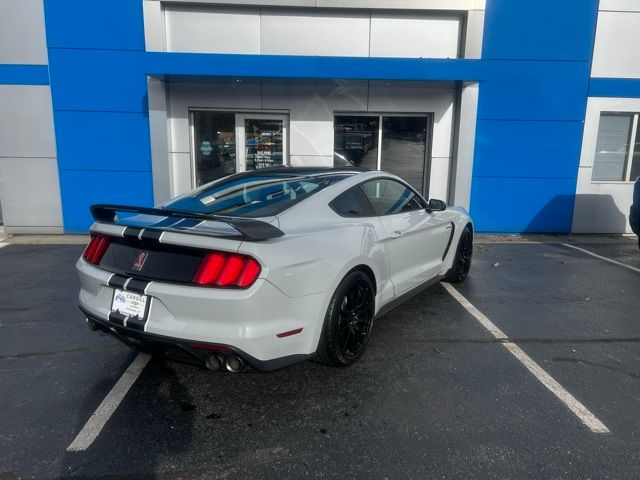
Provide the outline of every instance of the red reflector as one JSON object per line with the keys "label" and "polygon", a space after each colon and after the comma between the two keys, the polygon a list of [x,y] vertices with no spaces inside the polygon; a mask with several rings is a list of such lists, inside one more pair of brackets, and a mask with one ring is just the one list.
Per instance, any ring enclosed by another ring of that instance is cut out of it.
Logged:
{"label": "red reflector", "polygon": [[213,345],[201,343],[191,343],[192,347],[199,349],[208,350],[220,351],[227,352],[231,352],[231,349],[227,347],[218,345]]}
{"label": "red reflector", "polygon": [[246,262],[242,271],[239,277],[235,283],[237,286],[245,288],[251,285],[257,278],[261,270],[260,264],[253,258],[249,258]]}
{"label": "red reflector", "polygon": [[299,328],[297,329],[296,329],[285,332],[280,333],[276,335],[278,338],[282,338],[298,334],[302,332],[303,330],[303,328]]}
{"label": "red reflector", "polygon": [[242,256],[236,255],[231,255],[227,260],[221,272],[219,277],[216,282],[216,285],[221,286],[228,286],[233,284],[238,278],[244,266],[245,262]]}
{"label": "red reflector", "polygon": [[220,253],[211,253],[206,255],[193,279],[194,282],[202,285],[213,284],[218,277],[222,269],[225,262],[225,256]]}
{"label": "red reflector", "polygon": [[83,254],[83,257],[89,262],[96,265],[99,264],[107,249],[110,243],[109,238],[99,235],[97,235],[92,237]]}

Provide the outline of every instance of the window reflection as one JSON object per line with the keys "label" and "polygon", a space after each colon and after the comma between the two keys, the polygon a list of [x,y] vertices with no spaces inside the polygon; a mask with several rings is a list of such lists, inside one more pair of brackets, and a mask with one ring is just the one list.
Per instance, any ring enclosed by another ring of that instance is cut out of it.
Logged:
{"label": "window reflection", "polygon": [[424,117],[392,116],[383,116],[382,135],[381,169],[398,176],[403,179],[419,192],[425,193],[424,186],[425,167],[427,159],[427,140],[428,118]]}
{"label": "window reflection", "polygon": [[196,187],[236,172],[236,149],[235,126],[235,114],[226,112],[213,112],[202,111],[194,113],[195,173]]}
{"label": "window reflection", "polygon": [[334,156],[334,166],[353,166],[367,168],[377,170],[379,117],[373,116],[353,116],[339,115],[335,117],[334,130],[334,149],[336,153]]}

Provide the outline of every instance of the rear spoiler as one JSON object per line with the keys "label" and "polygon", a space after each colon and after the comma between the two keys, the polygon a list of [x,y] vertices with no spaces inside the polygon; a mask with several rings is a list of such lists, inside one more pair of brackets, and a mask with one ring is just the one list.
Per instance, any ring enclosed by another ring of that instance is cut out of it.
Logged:
{"label": "rear spoiler", "polygon": [[217,221],[225,223],[229,225],[239,232],[246,239],[252,241],[266,240],[283,236],[285,234],[280,229],[266,222],[248,218],[234,217],[211,214],[154,208],[104,204],[97,204],[90,207],[91,212],[94,219],[100,222],[115,223],[117,219],[117,212],[126,212],[138,214],[185,219],[193,219],[203,221]]}

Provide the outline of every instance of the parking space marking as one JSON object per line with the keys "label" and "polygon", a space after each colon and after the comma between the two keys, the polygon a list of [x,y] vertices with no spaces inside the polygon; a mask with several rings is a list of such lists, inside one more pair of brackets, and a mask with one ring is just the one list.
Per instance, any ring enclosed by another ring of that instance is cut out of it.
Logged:
{"label": "parking space marking", "polygon": [[563,246],[571,248],[577,250],[594,257],[602,260],[631,270],[640,273],[640,268],[635,267],[603,256],[585,249],[569,244],[562,244]]}
{"label": "parking space marking", "polygon": [[501,344],[518,360],[548,389],[588,427],[593,433],[610,433],[609,429],[579,401],[552,377],[519,347],[510,341],[506,335],[488,318],[473,305],[456,289],[450,284],[442,282],[442,285],[453,297],[459,303],[472,315],[497,339],[501,340]]}
{"label": "parking space marking", "polygon": [[141,373],[149,361],[151,356],[140,352],[110,391],[69,446],[67,447],[67,451],[82,451],[87,449],[99,435],[104,426],[115,411],[129,390]]}

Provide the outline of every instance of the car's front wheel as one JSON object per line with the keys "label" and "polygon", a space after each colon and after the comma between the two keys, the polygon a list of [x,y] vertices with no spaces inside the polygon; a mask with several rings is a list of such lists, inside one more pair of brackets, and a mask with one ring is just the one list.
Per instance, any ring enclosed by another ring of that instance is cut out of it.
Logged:
{"label": "car's front wheel", "polygon": [[470,270],[473,250],[473,234],[470,227],[466,226],[463,231],[460,238],[455,258],[452,267],[445,275],[444,280],[451,283],[462,283],[466,278]]}
{"label": "car's front wheel", "polygon": [[373,324],[375,299],[374,290],[371,280],[366,274],[360,271],[354,271],[347,275],[338,286],[329,304],[325,317],[323,329],[316,354],[316,359],[321,363],[334,366],[348,366],[360,358],[367,345]]}

